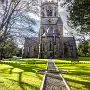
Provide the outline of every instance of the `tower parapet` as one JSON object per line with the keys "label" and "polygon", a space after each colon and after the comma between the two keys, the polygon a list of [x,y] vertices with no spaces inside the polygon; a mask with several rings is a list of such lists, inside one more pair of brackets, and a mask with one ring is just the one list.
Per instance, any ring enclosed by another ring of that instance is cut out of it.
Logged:
{"label": "tower parapet", "polygon": [[[51,17],[56,17],[57,16],[58,18],[58,1],[56,0],[51,0],[53,1],[49,0],[51,1],[44,0],[41,4],[41,17],[48,17],[48,18]],[[43,18],[41,18],[41,19],[42,19]]]}
{"label": "tower parapet", "polygon": [[49,3],[53,4],[57,4],[58,6],[58,0],[42,0],[41,3],[41,5],[47,4],[51,4]]}

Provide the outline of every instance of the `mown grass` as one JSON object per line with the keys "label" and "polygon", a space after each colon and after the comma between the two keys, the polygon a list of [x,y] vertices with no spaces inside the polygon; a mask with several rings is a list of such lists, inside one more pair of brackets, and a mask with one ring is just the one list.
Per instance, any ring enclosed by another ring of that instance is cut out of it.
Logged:
{"label": "mown grass", "polygon": [[[57,59],[55,62],[59,70],[68,70],[68,73],[66,74],[62,74],[63,76],[64,77],[71,88],[73,90],[90,90],[90,64],[63,64],[61,63],[60,65],[60,61],[62,62],[62,60],[61,60],[57,61]],[[67,61],[65,62],[71,62],[69,61],[65,60]],[[83,61],[85,61],[84,59]]]}
{"label": "mown grass", "polygon": [[9,62],[12,63],[20,63],[33,64],[46,64],[48,62],[45,60],[38,60],[32,59],[34,60],[29,59],[31,60],[27,59],[20,59],[14,58],[10,60],[2,60],[2,62],[9,63]]}
{"label": "mown grass", "polygon": [[70,59],[65,59],[59,60],[61,59],[54,61],[57,63],[74,63],[74,62],[78,63],[78,62],[82,63],[87,62],[85,63],[90,63],[90,57],[79,57],[78,59],[74,59],[68,58]]}
{"label": "mown grass", "polygon": [[[39,60],[34,60],[36,61],[30,60],[22,60],[22,61],[18,59],[17,61],[3,61],[1,62],[6,64],[0,64],[0,90],[40,90],[41,82],[42,84],[43,75],[38,74],[37,72],[40,70],[45,70],[47,65],[47,61],[43,60],[45,61]],[[17,62],[19,63],[16,63]]]}
{"label": "mown grass", "polygon": [[82,61],[90,61],[90,57],[80,57],[79,60]]}

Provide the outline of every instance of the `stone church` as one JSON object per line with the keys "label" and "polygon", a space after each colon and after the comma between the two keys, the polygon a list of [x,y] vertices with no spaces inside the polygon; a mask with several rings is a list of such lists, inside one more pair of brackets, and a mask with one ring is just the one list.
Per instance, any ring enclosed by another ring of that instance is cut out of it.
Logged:
{"label": "stone church", "polygon": [[44,0],[46,1],[41,2],[41,24],[40,28],[39,35],[38,37],[25,38],[25,42],[23,52],[23,57],[28,58],[38,58],[36,57],[41,58],[62,58],[77,57],[77,50],[75,41],[74,37],[64,37],[63,34],[63,23],[61,18],[58,12],[58,1],[56,0],[48,1]]}

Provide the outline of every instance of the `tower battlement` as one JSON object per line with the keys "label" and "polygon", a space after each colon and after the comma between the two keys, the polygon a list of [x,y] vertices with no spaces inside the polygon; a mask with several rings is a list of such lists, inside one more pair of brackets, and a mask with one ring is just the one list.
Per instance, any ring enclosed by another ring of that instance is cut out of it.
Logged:
{"label": "tower battlement", "polygon": [[49,3],[47,4],[52,3],[58,3],[58,0],[42,0],[41,3],[44,4]]}

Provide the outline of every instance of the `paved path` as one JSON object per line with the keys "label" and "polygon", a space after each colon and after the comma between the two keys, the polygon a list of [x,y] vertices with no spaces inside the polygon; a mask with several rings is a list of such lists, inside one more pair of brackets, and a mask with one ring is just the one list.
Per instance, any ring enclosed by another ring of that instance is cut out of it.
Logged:
{"label": "paved path", "polygon": [[62,78],[61,78],[59,73],[55,73],[57,70],[53,61],[49,59],[48,61],[48,65],[47,72],[44,84],[44,86],[43,90],[68,90],[66,87],[66,85],[64,83]]}

